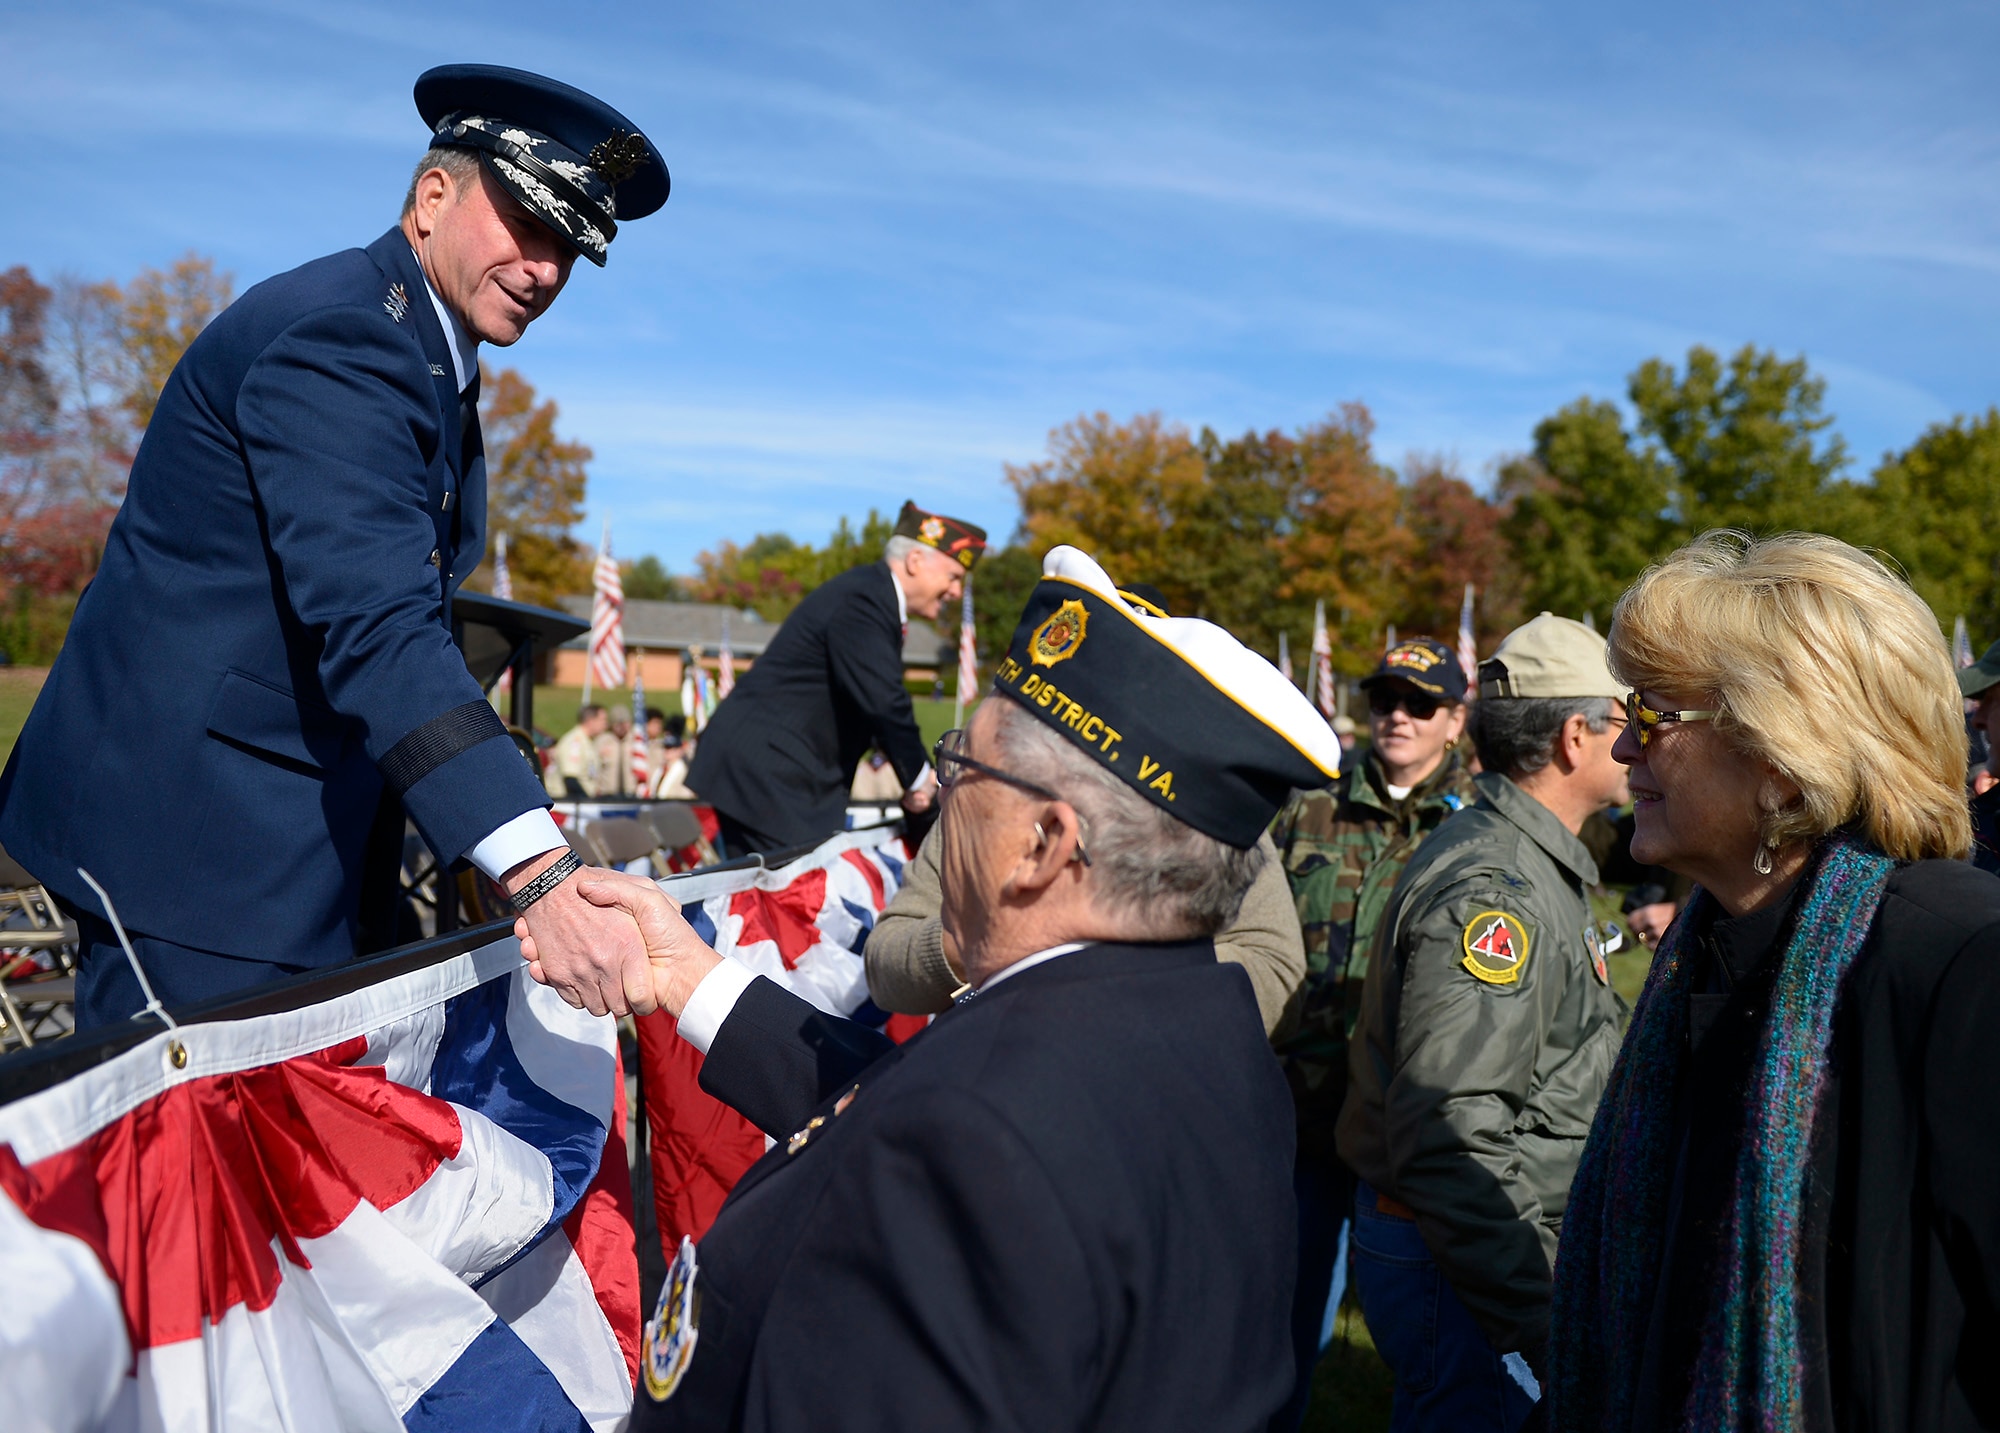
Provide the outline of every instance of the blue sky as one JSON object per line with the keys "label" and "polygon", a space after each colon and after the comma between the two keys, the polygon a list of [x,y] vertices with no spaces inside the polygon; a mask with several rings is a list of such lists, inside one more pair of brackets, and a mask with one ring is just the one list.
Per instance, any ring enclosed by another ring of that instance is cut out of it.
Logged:
{"label": "blue sky", "polygon": [[1354,398],[1375,412],[1383,457],[1442,451],[1482,483],[1494,459],[1527,446],[1535,421],[1582,393],[1616,398],[1641,359],[1752,342],[1812,361],[1861,473],[1932,423],[2000,401],[2000,5],[1980,4],[1374,4],[725,4],[446,7],[366,1],[146,5],[0,0],[0,118],[10,138],[0,264],[119,279],[195,247],[249,283],[387,228],[424,135],[408,93],[430,64],[470,58],[537,68],[599,92],[639,122],[667,155],[675,184],[666,210],[621,232],[604,272],[581,265],[558,306],[505,355],[563,409],[563,431],[595,447],[587,535],[609,514],[621,556],[653,550],[678,570],[719,539],[778,529],[818,541],[839,517],[911,497],[1008,531],[1015,515],[1001,466],[1041,457],[1049,429],[1085,411],[1158,412],[1195,428],[1297,427]]}

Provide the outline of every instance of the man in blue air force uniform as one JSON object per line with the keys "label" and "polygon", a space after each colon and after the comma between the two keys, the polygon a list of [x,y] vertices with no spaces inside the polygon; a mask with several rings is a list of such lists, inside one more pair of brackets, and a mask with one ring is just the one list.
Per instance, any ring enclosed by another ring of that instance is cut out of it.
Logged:
{"label": "man in blue air force uniform", "polygon": [[568,85],[499,66],[449,65],[421,76],[414,97],[432,136],[396,226],[369,246],[326,257],[253,287],[198,337],[166,383],[95,579],[81,600],[65,645],[0,782],[0,841],[77,915],[84,939],[76,1006],[80,1025],[117,1020],[141,1006],[140,992],[80,866],[106,886],[157,991],[173,1005],[353,958],[360,943],[364,856],[372,826],[399,832],[404,811],[445,861],[464,857],[506,886],[540,942],[541,972],[573,1003],[621,1011],[646,969],[632,922],[581,902],[546,796],[454,648],[447,617],[452,596],[483,554],[486,490],[477,408],[479,343],[513,344],[562,290],[578,252],[601,267],[617,224],[658,210],[670,185],[662,157],[620,113]]}

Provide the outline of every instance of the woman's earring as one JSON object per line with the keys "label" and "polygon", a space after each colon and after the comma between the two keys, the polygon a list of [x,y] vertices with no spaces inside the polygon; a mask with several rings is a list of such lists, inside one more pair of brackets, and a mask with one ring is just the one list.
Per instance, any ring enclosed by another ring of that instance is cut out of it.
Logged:
{"label": "woman's earring", "polygon": [[1758,874],[1765,875],[1770,874],[1773,868],[1771,853],[1772,847],[1767,844],[1760,844],[1753,859],[1753,868]]}

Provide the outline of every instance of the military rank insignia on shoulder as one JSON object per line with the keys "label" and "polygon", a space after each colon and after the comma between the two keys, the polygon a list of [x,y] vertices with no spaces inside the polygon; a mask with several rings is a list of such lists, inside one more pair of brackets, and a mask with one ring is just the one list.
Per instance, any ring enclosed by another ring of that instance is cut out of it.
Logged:
{"label": "military rank insignia on shoulder", "polygon": [[700,1301],[696,1289],[698,1266],[694,1242],[685,1235],[664,1282],[654,1316],[646,1325],[642,1361],[642,1375],[647,1392],[654,1401],[665,1401],[675,1393],[688,1367],[697,1342]]}
{"label": "military rank insignia on shoulder", "polygon": [[1513,914],[1488,909],[1474,915],[1464,928],[1462,942],[1465,954],[1461,963],[1472,976],[1484,983],[1500,986],[1512,985],[1518,982],[1529,956],[1529,937],[1523,922]]}

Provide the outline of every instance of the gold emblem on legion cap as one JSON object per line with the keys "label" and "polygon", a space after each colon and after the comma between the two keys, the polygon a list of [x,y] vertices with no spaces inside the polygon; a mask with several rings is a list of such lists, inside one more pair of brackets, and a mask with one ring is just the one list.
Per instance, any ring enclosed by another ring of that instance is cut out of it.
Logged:
{"label": "gold emblem on legion cap", "polygon": [[1086,632],[1088,613],[1080,600],[1067,600],[1036,629],[1029,642],[1029,655],[1031,663],[1038,666],[1053,666],[1073,656],[1081,645]]}

